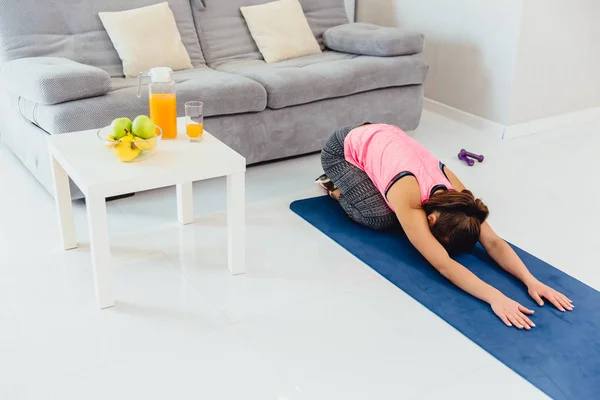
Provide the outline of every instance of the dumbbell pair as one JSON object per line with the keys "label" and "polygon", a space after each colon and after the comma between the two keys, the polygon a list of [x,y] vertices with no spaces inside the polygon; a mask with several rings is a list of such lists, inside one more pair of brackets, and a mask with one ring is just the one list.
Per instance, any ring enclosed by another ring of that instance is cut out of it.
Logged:
{"label": "dumbbell pair", "polygon": [[470,166],[474,166],[474,162],[473,159],[477,160],[480,163],[484,161],[484,157],[485,156],[472,153],[469,152],[464,149],[462,149],[458,155],[458,158],[466,163]]}

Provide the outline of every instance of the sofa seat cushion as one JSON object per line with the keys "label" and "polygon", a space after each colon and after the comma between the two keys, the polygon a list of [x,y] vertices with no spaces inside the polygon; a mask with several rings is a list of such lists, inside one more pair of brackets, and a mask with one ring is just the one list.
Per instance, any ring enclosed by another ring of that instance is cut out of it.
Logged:
{"label": "sofa seat cushion", "polygon": [[226,64],[218,68],[253,79],[265,87],[268,95],[267,107],[275,109],[281,108],[383,88],[422,84],[425,80],[429,66],[418,56],[384,57],[359,56],[333,52],[326,53],[270,64],[258,61],[241,63]]}
{"label": "sofa seat cushion", "polygon": [[[149,114],[147,93],[145,89],[141,98],[137,97],[137,79],[113,78],[111,91],[105,95],[52,105],[41,105],[20,97],[18,103],[19,111],[26,118],[51,134],[55,134],[102,127],[108,125],[114,118],[123,116],[133,118],[141,114]],[[199,100],[204,102],[204,113],[205,117],[263,111],[266,107],[267,97],[265,89],[258,83],[245,77],[201,67],[197,69],[175,72],[174,77],[176,84],[178,116],[184,116],[184,102]]]}
{"label": "sofa seat cushion", "polygon": [[[271,64],[271,66],[282,67],[295,67],[299,68],[315,64],[340,60],[347,60],[355,58],[356,55],[331,51],[325,51],[320,54],[302,57],[283,61],[275,64]],[[264,60],[240,60],[238,61],[229,62],[218,67],[217,70],[227,72],[235,73],[238,71],[242,71],[251,67],[260,67],[268,65]]]}

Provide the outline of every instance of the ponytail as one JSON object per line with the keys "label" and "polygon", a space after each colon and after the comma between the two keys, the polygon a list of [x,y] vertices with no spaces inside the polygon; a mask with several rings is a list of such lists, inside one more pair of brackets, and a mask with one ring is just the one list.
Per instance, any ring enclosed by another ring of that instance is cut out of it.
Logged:
{"label": "ponytail", "polygon": [[471,191],[465,189],[461,192],[451,191],[438,192],[429,199],[423,206],[423,207],[427,214],[430,214],[434,211],[457,213],[462,213],[469,217],[474,217],[482,224],[487,218],[489,214],[488,207],[479,199],[475,198]]}
{"label": "ponytail", "polygon": [[489,214],[488,207],[479,199],[475,198],[471,192],[466,189],[460,192],[450,191],[438,192],[423,204],[423,208],[427,215],[437,212],[439,213],[438,217],[435,223],[431,228],[432,233],[441,244],[445,247],[448,252],[452,254],[471,251],[479,239],[481,228],[481,224],[485,222]]}

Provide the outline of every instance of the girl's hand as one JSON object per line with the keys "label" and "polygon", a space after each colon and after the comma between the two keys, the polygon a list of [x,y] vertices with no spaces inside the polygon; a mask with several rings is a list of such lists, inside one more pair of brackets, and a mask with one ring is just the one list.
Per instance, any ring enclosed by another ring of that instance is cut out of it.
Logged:
{"label": "girl's hand", "polygon": [[527,285],[529,295],[537,302],[540,307],[544,305],[542,298],[546,299],[551,303],[558,309],[563,312],[566,310],[571,311],[575,308],[574,307],[571,300],[562,294],[555,290],[536,280]]}
{"label": "girl's hand", "polygon": [[530,310],[511,299],[503,295],[501,295],[490,303],[493,311],[507,326],[511,327],[513,325],[519,329],[524,329],[529,330],[536,325],[531,321],[527,315],[532,315],[535,311]]}

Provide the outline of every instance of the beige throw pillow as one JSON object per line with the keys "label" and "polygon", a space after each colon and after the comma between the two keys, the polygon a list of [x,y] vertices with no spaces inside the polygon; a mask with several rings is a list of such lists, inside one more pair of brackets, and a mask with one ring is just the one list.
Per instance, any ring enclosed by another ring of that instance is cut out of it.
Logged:
{"label": "beige throw pillow", "polygon": [[254,40],[267,63],[272,63],[298,57],[321,53],[321,49],[312,32],[298,0],[279,0],[272,2],[255,6],[241,7],[241,11],[245,19]]}
{"label": "beige throw pillow", "polygon": [[123,74],[127,77],[136,77],[140,72],[144,72],[154,67],[169,67],[174,70],[193,69],[188,52],[184,46],[172,12],[167,2],[163,2],[156,5],[119,12],[100,12],[99,16],[123,64]]}

